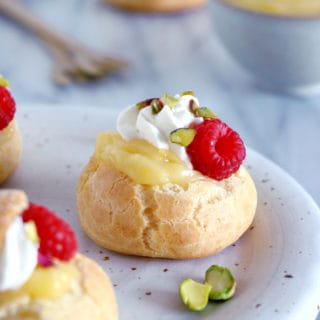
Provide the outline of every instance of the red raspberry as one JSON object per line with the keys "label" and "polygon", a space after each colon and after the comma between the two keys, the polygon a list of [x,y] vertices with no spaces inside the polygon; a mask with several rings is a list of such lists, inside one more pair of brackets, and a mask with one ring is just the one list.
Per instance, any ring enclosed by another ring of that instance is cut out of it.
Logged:
{"label": "red raspberry", "polygon": [[16,112],[15,102],[11,95],[11,94],[8,89],[2,86],[0,86],[0,130],[1,130],[8,126],[8,125],[12,120],[14,118],[15,110]]}
{"label": "red raspberry", "polygon": [[39,253],[44,256],[50,258],[52,257],[57,258],[63,261],[68,261],[73,257],[77,249],[77,243],[75,235],[70,226],[64,221],[46,208],[42,206],[30,203],[29,208],[23,212],[23,221],[26,222],[31,220],[35,223],[40,241]]}
{"label": "red raspberry", "polygon": [[234,131],[219,119],[208,119],[201,123],[193,126],[196,130],[196,134],[194,139],[191,144],[187,147],[187,151],[194,169],[199,171],[203,174],[217,180],[221,180],[227,178],[237,171],[245,157],[246,151],[243,142],[237,132]]}

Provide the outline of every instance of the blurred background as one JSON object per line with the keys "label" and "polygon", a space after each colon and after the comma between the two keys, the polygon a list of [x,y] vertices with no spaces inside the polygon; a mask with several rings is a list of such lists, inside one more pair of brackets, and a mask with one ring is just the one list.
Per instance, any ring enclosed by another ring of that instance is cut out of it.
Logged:
{"label": "blurred background", "polygon": [[[13,0],[0,0],[0,37],[1,41],[0,60],[0,71],[9,81],[18,105],[35,104],[45,107],[53,104],[59,107],[66,105],[94,108],[121,108],[148,97],[158,96],[165,92],[173,94],[192,89],[199,98],[202,105],[210,107],[239,132],[248,146],[256,150],[279,165],[290,174],[320,203],[320,183],[318,165],[320,161],[320,149],[317,144],[320,137],[320,96],[318,90],[318,48],[310,46],[320,37],[320,32],[315,32],[319,26],[317,0],[310,4],[308,8],[293,8],[291,2],[285,1],[282,7],[275,7],[261,3],[252,8],[256,12],[246,12],[214,0],[207,4],[200,1],[187,10],[186,4],[192,6],[192,1],[181,2],[176,7],[172,7],[173,1],[160,1],[160,12],[144,12],[123,10],[100,0],[28,0],[20,1],[27,9],[20,10],[20,18],[27,19],[23,13],[29,12],[59,33],[64,34],[69,42],[76,40],[102,54],[126,61],[128,66],[99,80],[62,85],[54,82],[52,76],[54,58],[57,58],[57,52],[45,45],[24,26],[9,18],[13,11],[17,13]],[[282,58],[280,66],[286,65],[284,69],[272,65],[279,57],[270,47],[281,49]],[[158,1],[138,1],[142,10],[158,9],[145,7],[147,3],[157,5]],[[300,41],[306,38],[304,29],[310,30],[314,35],[307,44]],[[133,0],[119,1],[120,6],[134,7]],[[246,34],[245,28],[264,32],[264,34]],[[272,81],[280,76],[275,71],[285,75],[279,84]],[[287,54],[294,52],[293,45],[300,50],[298,56]],[[242,24],[252,20],[256,28]],[[229,46],[233,36],[236,40],[236,47]],[[297,34],[289,34],[288,24],[292,30],[296,30]],[[248,7],[245,1],[238,1],[242,7]],[[270,43],[270,38],[276,38],[277,43]],[[295,79],[295,83],[285,83],[289,79]],[[309,73],[305,78],[303,72],[306,68]],[[259,69],[260,63],[265,63],[263,69]],[[259,70],[259,74],[254,74],[253,70]],[[289,72],[298,71],[298,75]]]}

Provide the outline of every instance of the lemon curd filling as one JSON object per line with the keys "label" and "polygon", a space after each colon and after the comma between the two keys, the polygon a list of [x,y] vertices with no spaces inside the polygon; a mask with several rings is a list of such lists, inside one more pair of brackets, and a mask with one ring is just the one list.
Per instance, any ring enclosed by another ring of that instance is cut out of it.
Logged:
{"label": "lemon curd filling", "polygon": [[10,122],[7,127],[1,130],[0,131],[0,146],[6,143],[10,140],[14,133],[16,129],[16,123],[14,120]]}
{"label": "lemon curd filling", "polygon": [[98,134],[94,156],[99,162],[106,163],[111,165],[131,178],[136,183],[150,185],[162,185],[168,183],[172,183],[184,186],[200,174],[195,171],[187,167],[172,150],[158,149],[144,140],[136,139],[126,141],[117,133],[108,131]]}
{"label": "lemon curd filling", "polygon": [[269,14],[273,14],[287,16],[309,16],[316,15],[320,14],[320,0],[259,0],[224,0],[228,3],[246,9]]}
{"label": "lemon curd filling", "polygon": [[79,271],[73,263],[68,263],[56,262],[54,266],[48,267],[44,267],[38,266],[35,270],[32,275],[29,279],[23,286],[20,290],[24,293],[28,294],[31,298],[38,299],[56,299],[70,292],[72,289],[74,282],[78,280],[80,276]]}
{"label": "lemon curd filling", "polygon": [[70,262],[67,263],[57,262],[53,266],[45,267],[37,266],[28,281],[18,290],[9,290],[0,293],[0,301],[5,301],[22,296],[27,295],[32,299],[47,299],[51,300],[56,299],[72,291],[74,283],[79,280],[80,274],[74,263]]}

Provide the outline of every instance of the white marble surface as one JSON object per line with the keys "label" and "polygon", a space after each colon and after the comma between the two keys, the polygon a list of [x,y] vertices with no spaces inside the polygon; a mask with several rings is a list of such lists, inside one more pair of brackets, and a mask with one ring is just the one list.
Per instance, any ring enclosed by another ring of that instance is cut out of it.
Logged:
{"label": "white marble surface", "polygon": [[195,90],[202,104],[213,108],[218,114],[240,132],[247,144],[278,164],[290,174],[320,203],[320,177],[318,167],[320,163],[320,95],[306,98],[275,94],[257,89],[248,75],[243,70],[233,63],[217,39],[209,14],[205,8],[188,13],[169,15],[155,15],[131,14],[113,9],[105,5],[99,0],[26,0],[25,2],[34,13],[40,16],[58,29],[74,36],[98,50],[123,57],[130,61],[131,67],[126,71],[99,82],[86,85],[74,85],[62,88],[55,86],[50,79],[51,60],[49,55],[34,37],[8,20],[0,16],[0,72],[10,79],[11,85],[18,104],[31,103],[43,104],[48,103],[69,103],[73,105],[97,106],[103,108],[114,106],[120,108],[146,97],[157,96],[164,92],[174,93],[186,90]]}

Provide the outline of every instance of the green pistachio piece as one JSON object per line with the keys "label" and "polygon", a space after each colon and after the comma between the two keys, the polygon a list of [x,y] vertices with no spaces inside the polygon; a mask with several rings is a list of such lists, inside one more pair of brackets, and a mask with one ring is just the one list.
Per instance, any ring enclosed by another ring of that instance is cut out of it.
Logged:
{"label": "green pistachio piece", "polygon": [[218,117],[213,111],[206,107],[202,107],[198,109],[195,112],[195,113],[197,117],[210,118],[218,118]]}
{"label": "green pistachio piece", "polygon": [[162,95],[160,99],[163,103],[171,108],[173,108],[179,101],[179,99],[167,94],[163,94],[165,95]]}
{"label": "green pistachio piece", "polygon": [[137,109],[140,110],[148,106],[150,106],[150,104],[151,104],[153,100],[157,100],[157,98],[149,98],[151,99],[147,99],[137,103],[136,106]]}
{"label": "green pistachio piece", "polygon": [[191,99],[189,102],[189,108],[190,112],[194,114],[196,117],[197,115],[197,111],[200,107],[195,100]]}
{"label": "green pistachio piece", "polygon": [[209,298],[211,300],[227,300],[231,298],[234,294],[236,289],[236,282],[232,274],[228,268],[223,267],[215,265],[213,265],[206,271],[205,278],[205,283],[209,284],[211,287]]}
{"label": "green pistachio piece", "polygon": [[7,80],[2,76],[0,74],[0,86],[5,87],[9,87],[9,85],[10,85],[8,80]]}
{"label": "green pistachio piece", "polygon": [[179,293],[182,301],[187,307],[189,309],[193,311],[201,311],[207,306],[211,289],[210,285],[206,283],[199,283],[189,278],[187,278],[181,282],[179,289]]}
{"label": "green pistachio piece", "polygon": [[25,223],[24,222],[25,232],[26,234],[28,239],[32,241],[35,244],[39,244],[39,242],[40,242],[35,223],[33,221],[29,221]]}
{"label": "green pistachio piece", "polygon": [[163,102],[162,101],[158,99],[154,99],[154,101],[153,99],[150,105],[152,109],[153,114],[156,114],[160,112],[164,106]]}
{"label": "green pistachio piece", "polygon": [[178,144],[184,147],[185,147],[192,143],[196,133],[196,130],[192,128],[180,128],[175,130],[170,133],[170,141],[173,143]]}
{"label": "green pistachio piece", "polygon": [[195,96],[194,92],[192,91],[185,91],[181,93],[180,96],[191,95],[191,96]]}

